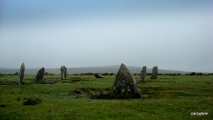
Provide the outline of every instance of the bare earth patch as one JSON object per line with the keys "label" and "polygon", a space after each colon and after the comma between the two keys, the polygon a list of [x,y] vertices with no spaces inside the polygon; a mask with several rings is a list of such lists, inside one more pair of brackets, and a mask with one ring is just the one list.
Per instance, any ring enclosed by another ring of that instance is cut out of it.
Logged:
{"label": "bare earth patch", "polygon": [[[74,98],[80,98],[84,97],[92,99],[139,99],[140,97],[135,94],[131,94],[127,93],[115,94],[117,93],[112,92],[112,90],[108,88],[103,89],[87,88],[79,88],[69,92],[69,95],[74,96],[76,97]],[[142,91],[142,95],[144,97],[142,97],[143,99],[155,97],[159,95],[159,92],[157,91],[148,92],[146,91]]]}
{"label": "bare earth patch", "polygon": [[38,99],[40,98],[32,99],[33,98],[28,98],[27,100],[23,102],[23,105],[35,105],[43,102],[41,101],[43,100]]}
{"label": "bare earth patch", "polygon": [[44,80],[37,82],[40,84],[54,84],[60,81],[58,80],[53,80],[47,79],[49,80]]}

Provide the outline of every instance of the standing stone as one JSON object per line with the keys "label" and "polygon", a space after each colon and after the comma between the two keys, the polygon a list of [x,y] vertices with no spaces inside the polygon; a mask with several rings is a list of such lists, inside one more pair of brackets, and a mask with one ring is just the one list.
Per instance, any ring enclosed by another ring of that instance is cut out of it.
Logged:
{"label": "standing stone", "polygon": [[23,83],[24,75],[25,70],[25,66],[23,62],[20,68],[19,77],[18,82],[19,84]]}
{"label": "standing stone", "polygon": [[143,67],[141,71],[141,82],[144,82],[146,74],[146,68],[148,67],[144,66]]}
{"label": "standing stone", "polygon": [[61,66],[61,78],[62,80],[66,78],[67,78],[67,68],[65,66]]}
{"label": "standing stone", "polygon": [[41,80],[42,80],[44,75],[45,70],[46,69],[42,67],[38,72],[35,78],[36,81]]}
{"label": "standing stone", "polygon": [[135,80],[133,76],[126,66],[122,63],[117,73],[113,87],[113,92],[118,94],[123,93],[128,93],[132,95],[137,95],[137,97],[140,97],[140,88],[138,88]]}
{"label": "standing stone", "polygon": [[104,78],[104,76],[98,73],[97,72],[94,76],[97,78]]}
{"label": "standing stone", "polygon": [[158,70],[158,66],[154,66],[152,70],[152,74],[150,78],[151,79],[156,79],[157,78]]}

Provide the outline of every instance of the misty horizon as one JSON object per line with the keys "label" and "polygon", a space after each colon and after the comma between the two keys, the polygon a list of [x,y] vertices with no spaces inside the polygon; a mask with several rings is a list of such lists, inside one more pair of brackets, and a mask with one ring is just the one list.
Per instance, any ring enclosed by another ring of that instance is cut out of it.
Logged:
{"label": "misty horizon", "polygon": [[163,0],[162,1],[138,0],[127,1],[123,0],[112,0],[102,1],[96,0],[90,1],[86,0],[70,1],[64,0],[60,1],[42,0],[33,1],[23,0],[19,1],[13,0],[2,0],[0,6],[0,68],[19,68],[24,61],[26,68],[59,68],[64,64],[67,68],[104,66],[119,65],[123,63],[127,66],[135,66],[139,67],[146,66],[150,68],[154,66],[159,66],[159,69],[202,72],[213,72],[213,28],[213,10],[212,6],[213,2],[210,0],[175,0],[171,1]]}
{"label": "misty horizon", "polygon": [[[68,73],[78,73],[78,74],[82,73],[86,73],[90,72],[95,73],[117,73],[118,68],[119,70],[120,65],[113,65],[109,66],[100,66],[82,67],[67,67],[68,71]],[[191,72],[204,73],[211,73],[213,72],[197,71],[191,71],[177,70],[173,70],[161,68],[157,68],[159,69],[159,73],[165,74],[166,73],[177,73],[186,74]],[[7,73],[11,74],[15,72],[18,72],[20,68],[0,68],[0,73],[9,74]],[[45,68],[45,72],[51,73],[60,74],[60,71],[61,67],[55,68],[47,68],[43,67]],[[127,68],[129,68],[132,73],[140,73],[142,68],[143,67],[135,66],[127,66]],[[25,68],[28,74],[29,74],[29,70],[31,74],[33,70],[34,75],[35,74],[36,74],[38,70],[42,68],[42,67],[40,68]],[[150,73],[152,72],[152,68],[155,66],[151,67],[147,67],[147,72]]]}

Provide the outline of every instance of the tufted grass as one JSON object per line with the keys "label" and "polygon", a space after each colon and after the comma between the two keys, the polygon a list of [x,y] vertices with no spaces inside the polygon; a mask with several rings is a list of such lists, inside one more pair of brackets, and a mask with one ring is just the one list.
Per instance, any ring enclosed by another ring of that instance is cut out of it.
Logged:
{"label": "tufted grass", "polygon": [[[18,77],[17,75],[0,76],[0,81],[8,81],[8,85],[0,85],[0,120],[17,119],[17,120],[30,119],[62,119],[67,120],[104,119],[120,119],[124,120],[135,119],[187,119],[213,119],[213,76],[177,76],[159,75],[157,80],[152,80],[148,78],[151,76],[146,76],[146,82],[137,85],[141,88],[142,98],[138,99],[91,99],[87,97],[87,93],[82,90],[86,89],[92,94],[109,93],[111,91],[115,76],[105,76],[105,78],[97,79],[93,76],[89,75],[69,75],[67,80],[60,80],[60,75],[45,75],[43,80],[59,80],[59,82],[54,84],[39,84],[34,81],[34,75],[26,75],[24,80],[25,84],[19,85],[9,82],[12,81],[16,81]],[[26,98],[38,99],[42,100],[42,103],[34,105],[22,105]],[[208,112],[208,115],[204,116],[192,116],[190,112]],[[79,94],[70,94],[77,90],[81,90]],[[80,79],[80,81],[74,82],[69,82],[74,79]],[[135,79],[138,80],[140,76],[135,74]]]}

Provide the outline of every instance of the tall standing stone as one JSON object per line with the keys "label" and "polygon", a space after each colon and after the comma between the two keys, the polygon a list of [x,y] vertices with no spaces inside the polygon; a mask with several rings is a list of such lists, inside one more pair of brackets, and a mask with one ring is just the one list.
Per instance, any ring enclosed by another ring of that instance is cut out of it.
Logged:
{"label": "tall standing stone", "polygon": [[35,78],[36,81],[42,80],[44,75],[45,69],[43,66],[38,72]]}
{"label": "tall standing stone", "polygon": [[67,68],[65,66],[61,66],[61,78],[62,80],[66,78],[67,78]]}
{"label": "tall standing stone", "polygon": [[18,82],[20,85],[23,81],[24,78],[25,66],[23,62],[22,65],[21,64],[19,75]]}
{"label": "tall standing stone", "polygon": [[122,63],[117,73],[113,87],[113,92],[118,94],[123,93],[133,94],[139,96],[140,98],[140,90],[137,86],[136,82],[133,76],[126,66]]}
{"label": "tall standing stone", "polygon": [[150,78],[151,79],[156,79],[157,78],[158,70],[158,66],[154,66],[152,70],[152,74]]}
{"label": "tall standing stone", "polygon": [[148,67],[144,66],[143,67],[141,71],[141,82],[144,82],[146,74],[146,68]]}

